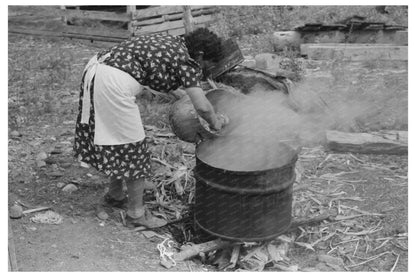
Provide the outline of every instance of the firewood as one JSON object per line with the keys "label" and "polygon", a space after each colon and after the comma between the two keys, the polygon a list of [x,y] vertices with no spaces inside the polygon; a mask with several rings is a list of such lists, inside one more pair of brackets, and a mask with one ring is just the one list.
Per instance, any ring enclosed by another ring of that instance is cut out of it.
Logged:
{"label": "firewood", "polygon": [[[226,241],[219,239],[214,240],[210,241],[204,243],[192,245],[193,246],[185,246],[180,252],[176,253],[173,257],[175,261],[181,261],[189,259],[198,255],[201,253],[205,253],[220,249],[223,249],[229,247],[234,246],[233,252],[234,256],[238,256],[240,243],[236,242]],[[315,224],[325,220],[329,220],[333,217],[329,214],[324,214],[311,218],[294,220],[286,232],[290,232],[296,230],[299,226]],[[236,258],[232,256],[233,262]]]}
{"label": "firewood", "polygon": [[185,246],[181,252],[175,253],[173,257],[175,261],[183,261],[198,255],[200,253],[205,253],[224,248],[232,245],[232,242],[219,239],[214,240],[206,242],[205,243],[197,244],[190,246]]}

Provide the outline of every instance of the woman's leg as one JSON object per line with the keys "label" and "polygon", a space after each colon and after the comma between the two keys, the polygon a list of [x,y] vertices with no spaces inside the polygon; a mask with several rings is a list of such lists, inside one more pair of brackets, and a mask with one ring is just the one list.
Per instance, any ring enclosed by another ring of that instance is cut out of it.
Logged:
{"label": "woman's leg", "polygon": [[123,190],[123,186],[122,179],[116,179],[115,177],[111,177],[110,180],[110,182],[108,194],[112,199],[119,201],[123,200],[125,197]]}
{"label": "woman's leg", "polygon": [[128,224],[134,226],[144,226],[150,228],[154,228],[161,227],[167,224],[166,220],[153,216],[150,211],[146,211],[143,202],[143,195],[145,184],[145,180],[142,178],[135,180],[130,180],[126,181],[128,194],[129,198],[128,204],[127,217]]}
{"label": "woman's leg", "polygon": [[131,217],[134,218],[138,218],[143,216],[144,214],[143,196],[144,186],[144,180],[145,179],[141,178],[140,179],[132,180],[127,180],[126,182],[128,195],[129,197],[127,214]]}

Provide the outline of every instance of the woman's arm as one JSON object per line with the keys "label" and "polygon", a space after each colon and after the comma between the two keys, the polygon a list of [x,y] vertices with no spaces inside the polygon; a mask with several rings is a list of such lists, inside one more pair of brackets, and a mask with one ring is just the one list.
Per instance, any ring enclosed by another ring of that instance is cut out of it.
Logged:
{"label": "woman's arm", "polygon": [[205,96],[204,92],[201,88],[197,87],[192,87],[184,89],[189,96],[195,109],[200,116],[205,120],[206,120],[212,129],[219,130],[222,128],[225,123],[221,120],[219,118],[216,114],[213,107],[209,101]]}

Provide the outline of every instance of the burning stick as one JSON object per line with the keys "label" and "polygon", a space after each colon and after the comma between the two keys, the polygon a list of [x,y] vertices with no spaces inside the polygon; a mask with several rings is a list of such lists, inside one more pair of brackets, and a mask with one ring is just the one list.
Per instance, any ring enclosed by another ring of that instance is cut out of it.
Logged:
{"label": "burning stick", "polygon": [[[173,257],[175,261],[181,261],[192,258],[192,257],[196,256],[201,253],[205,253],[220,249],[226,248],[227,247],[234,246],[233,253],[238,257],[240,243],[236,242],[225,241],[220,239],[215,239],[217,240],[210,241],[203,243],[190,246],[185,246],[180,252],[176,253]],[[305,225],[310,225],[318,223],[322,221],[331,219],[333,217],[329,214],[323,214],[312,218],[297,220],[293,221],[287,232],[291,232],[295,230],[299,227]]]}
{"label": "burning stick", "polygon": [[185,246],[181,252],[175,253],[173,257],[175,261],[183,261],[198,255],[200,253],[205,253],[224,248],[229,246],[232,245],[232,242],[226,241],[220,240],[222,239],[216,239],[218,240],[209,241],[204,243],[192,245],[193,246]]}

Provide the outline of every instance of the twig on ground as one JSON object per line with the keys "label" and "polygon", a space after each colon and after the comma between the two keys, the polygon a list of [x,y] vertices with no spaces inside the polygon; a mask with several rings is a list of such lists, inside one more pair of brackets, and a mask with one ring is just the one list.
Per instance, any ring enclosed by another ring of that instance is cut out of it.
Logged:
{"label": "twig on ground", "polygon": [[[359,214],[357,215],[351,215],[347,216],[337,215],[334,219],[334,221],[344,221],[352,219],[359,217],[366,216],[372,216],[374,215],[372,214]],[[376,214],[373,216],[378,216],[378,214]]]}
{"label": "twig on ground", "polygon": [[120,211],[120,213],[119,211],[120,215],[123,226],[127,226],[126,222],[125,217],[124,211]]}
{"label": "twig on ground", "polygon": [[175,167],[169,164],[168,163],[157,158],[152,157],[151,160],[159,163],[167,167],[174,169],[176,169]]}
{"label": "twig on ground", "polygon": [[334,155],[332,154],[328,154],[324,160],[317,166],[317,168],[321,168],[324,163]]}
{"label": "twig on ground", "polygon": [[333,245],[336,246],[347,243],[357,241],[358,239],[358,241],[362,239],[360,238],[355,238],[357,239],[353,239],[346,241],[342,241],[336,244]]}
{"label": "twig on ground", "polygon": [[234,245],[231,256],[230,260],[230,264],[228,268],[235,268],[237,262],[240,255],[240,251],[241,245],[239,244],[235,245]]}
{"label": "twig on ground", "polygon": [[331,220],[333,216],[332,215],[328,213],[329,214],[323,214],[312,218],[300,219],[292,221],[292,222],[289,228],[286,233],[287,233],[291,232],[295,230],[299,227],[304,225],[308,225],[315,224],[321,222],[325,220]]}
{"label": "twig on ground", "polygon": [[374,260],[386,254],[390,254],[393,252],[387,251],[386,252],[379,254],[375,256],[371,257],[360,263],[347,266],[345,267],[350,268],[362,265]]}
{"label": "twig on ground", "polygon": [[51,209],[51,207],[38,207],[40,208],[35,208],[23,211],[23,213],[24,215],[36,212],[47,210]]}
{"label": "twig on ground", "polygon": [[392,245],[393,245],[400,249],[404,251],[408,251],[408,248],[402,245],[398,242],[395,242],[391,241]]}
{"label": "twig on ground", "polygon": [[382,230],[383,229],[381,226],[381,228],[366,230],[359,232],[345,232],[342,234],[353,236],[367,235],[370,234],[375,233]]}
{"label": "twig on ground", "polygon": [[[390,272],[394,272],[395,269],[398,263],[400,256],[400,254],[397,254],[397,258],[392,268],[391,268]],[[393,254],[395,254],[394,251]]]}
{"label": "twig on ground", "polygon": [[362,160],[357,158],[357,157],[350,153],[350,155],[349,153],[350,157],[357,161],[361,163],[365,163],[366,162]]}
{"label": "twig on ground", "polygon": [[344,205],[340,205],[342,208],[347,209],[353,210],[360,213],[364,215],[379,216],[384,216],[384,214],[376,213],[372,213],[358,209],[358,208],[346,206]]}
{"label": "twig on ground", "polygon": [[335,201],[343,200],[358,201],[363,201],[365,200],[360,197],[339,197],[337,198],[331,199],[328,205],[331,206],[332,206],[332,202]]}
{"label": "twig on ground", "polygon": [[310,199],[314,201],[314,202],[320,206],[322,206],[322,203],[317,199],[312,196],[309,196]]}
{"label": "twig on ground", "polygon": [[316,240],[315,242],[311,243],[311,245],[312,247],[319,243],[319,242],[326,241],[330,238],[334,236],[336,233],[337,232],[333,232],[331,233],[326,236]]}
{"label": "twig on ground", "polygon": [[378,246],[377,247],[372,250],[375,251],[381,248],[388,243],[391,239],[392,238],[389,238],[387,239]]}
{"label": "twig on ground", "polygon": [[20,200],[16,200],[15,202],[20,205],[24,207],[30,209],[35,207],[33,206],[32,206],[23,202]]}
{"label": "twig on ground", "polygon": [[360,240],[358,240],[356,245],[355,248],[354,252],[353,253],[353,258],[355,256],[357,249],[358,251],[358,245],[359,247]]}

